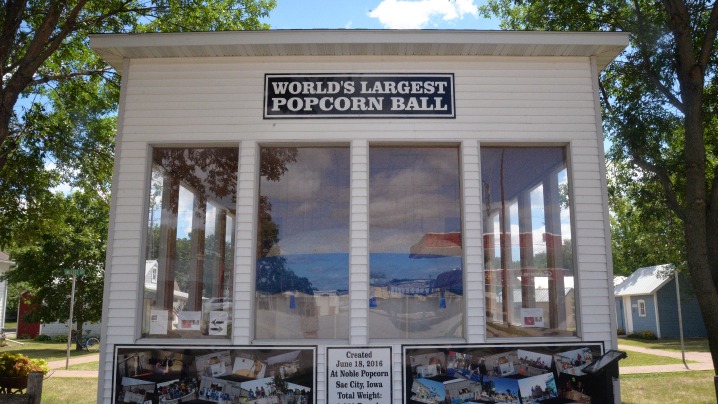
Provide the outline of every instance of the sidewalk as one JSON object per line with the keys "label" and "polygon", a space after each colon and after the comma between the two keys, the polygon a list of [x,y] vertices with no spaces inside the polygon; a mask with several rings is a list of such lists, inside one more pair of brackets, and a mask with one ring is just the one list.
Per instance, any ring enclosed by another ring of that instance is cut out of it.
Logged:
{"label": "sidewalk", "polygon": [[[98,371],[74,370],[65,370],[66,363],[66,359],[54,361],[48,362],[48,367],[50,370],[44,378],[55,377],[67,377],[90,378],[98,378]],[[92,354],[74,358],[70,358],[69,363],[70,365],[86,363],[99,361],[99,354]],[[14,332],[7,333],[7,338],[14,339],[16,336]]]}
{"label": "sidewalk", "polygon": [[[697,363],[688,363],[687,366],[683,364],[643,366],[620,367],[620,374],[658,373],[669,372],[679,372],[709,370],[714,370],[710,352],[686,352],[685,357],[686,361],[694,361]],[[668,357],[678,359],[683,359],[680,352],[652,349],[618,344],[618,350],[627,352],[630,357],[630,351]]]}
{"label": "sidewalk", "polygon": [[[48,362],[48,367],[51,369],[45,377],[68,377],[91,378],[98,378],[98,371],[76,370],[65,370],[66,360],[62,360]],[[93,354],[80,357],[70,358],[69,364],[72,365],[99,361],[99,354]]]}

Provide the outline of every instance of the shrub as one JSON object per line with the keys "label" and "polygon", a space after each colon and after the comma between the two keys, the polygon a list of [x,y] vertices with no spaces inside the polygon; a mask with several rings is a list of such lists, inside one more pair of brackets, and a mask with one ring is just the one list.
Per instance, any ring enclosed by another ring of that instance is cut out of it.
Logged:
{"label": "shrub", "polygon": [[28,340],[32,339],[30,335],[26,334],[21,334],[20,336],[19,334],[17,338],[20,340]]}
{"label": "shrub", "polygon": [[50,336],[42,334],[38,334],[34,339],[35,341],[40,342],[48,342],[52,340],[52,339]]}
{"label": "shrub", "polygon": [[56,336],[52,336],[51,341],[57,343],[67,343],[67,335],[54,335]]}
{"label": "shrub", "polygon": [[617,328],[617,335],[625,335],[625,330],[621,328]]}
{"label": "shrub", "polygon": [[44,375],[48,373],[49,369],[45,360],[39,359],[32,359],[22,354],[15,354],[8,352],[0,354],[0,377],[27,377],[30,372],[42,372]]}
{"label": "shrub", "polygon": [[648,330],[643,330],[645,331],[641,331],[631,334],[627,335],[628,338],[638,339],[649,340],[656,340],[658,339],[657,335],[653,332]]}

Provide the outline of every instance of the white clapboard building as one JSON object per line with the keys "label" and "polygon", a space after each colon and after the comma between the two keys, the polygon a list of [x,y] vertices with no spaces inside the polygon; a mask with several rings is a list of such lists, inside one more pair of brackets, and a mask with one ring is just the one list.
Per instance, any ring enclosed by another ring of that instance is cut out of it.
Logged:
{"label": "white clapboard building", "polygon": [[[481,370],[476,353],[487,346],[518,347],[558,344],[598,344],[601,351],[616,349],[615,310],[598,75],[629,44],[626,33],[580,33],[414,30],[283,30],[271,31],[90,36],[90,46],[122,76],[102,326],[102,348],[98,402],[120,401],[122,397],[172,395],[172,381],[138,382],[149,364],[170,371],[191,362],[197,377],[256,378],[255,372],[235,365],[247,360],[302,387],[287,393],[324,403],[374,398],[381,402],[403,403],[412,393],[405,380],[423,377],[409,366],[410,345],[427,361],[416,366],[467,380]],[[302,351],[277,364],[270,360],[307,345],[316,348],[308,387],[291,378],[307,370]],[[448,387],[443,396],[481,397],[481,385],[464,382],[435,382]],[[365,389],[347,387],[356,373],[341,368],[347,365],[379,368]],[[195,395],[211,400],[236,399],[216,385],[202,386]],[[247,347],[265,347],[275,353],[238,352]],[[435,364],[427,346],[444,352]],[[346,349],[331,352],[341,359],[329,362],[329,347]],[[231,394],[251,394],[238,383]],[[211,349],[230,351],[212,357]],[[134,387],[155,386],[156,392]]]}

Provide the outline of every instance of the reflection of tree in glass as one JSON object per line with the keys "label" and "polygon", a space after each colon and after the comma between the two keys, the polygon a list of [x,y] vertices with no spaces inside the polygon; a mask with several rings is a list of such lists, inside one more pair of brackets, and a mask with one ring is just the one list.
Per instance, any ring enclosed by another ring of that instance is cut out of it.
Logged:
{"label": "reflection of tree in glass", "polygon": [[[238,149],[234,148],[156,148],[153,152],[153,161],[165,169],[167,174],[181,181],[197,195],[217,201],[225,200],[225,207],[231,209],[236,203],[236,193],[238,162]],[[171,206],[172,210],[176,210],[176,206]]]}
{"label": "reflection of tree in glass", "polygon": [[[279,226],[272,220],[271,211],[271,203],[265,195],[259,195],[258,219],[257,256],[256,281],[256,291],[271,294],[281,293],[285,291],[299,291],[309,295],[313,294],[312,286],[308,279],[304,277],[300,278],[291,270],[286,267],[286,258],[280,255],[268,256],[271,248],[279,242]],[[269,181],[278,181],[288,170],[288,165],[297,161],[298,148],[275,147],[277,148],[262,148],[260,152],[260,176]]]}
{"label": "reflection of tree in glass", "polygon": [[[296,162],[298,152],[297,148],[280,148],[261,148],[260,153],[260,176],[269,181],[278,181],[281,177],[288,169],[288,164]],[[271,203],[266,196],[259,195],[258,218],[258,232],[257,257],[262,258],[266,257],[271,247],[275,244],[279,242],[279,226],[272,221],[271,213]]]}
{"label": "reflection of tree in glass", "polygon": [[[563,254],[562,264],[561,267],[565,269],[573,269],[573,258],[572,241],[569,239],[564,239],[561,249]],[[547,253],[544,251],[534,254],[534,260],[533,267],[538,268],[548,268]],[[514,263],[520,266],[520,261],[515,261]]]}
{"label": "reflection of tree in glass", "polygon": [[288,291],[298,291],[309,295],[313,295],[313,291],[311,283],[306,277],[299,277],[291,270],[286,267],[286,258],[279,256],[267,257],[258,260],[256,274],[256,288],[258,292],[272,294],[276,294]]}
{"label": "reflection of tree in glass", "polygon": [[[150,195],[150,211],[146,259],[160,259],[160,240],[162,233],[160,220],[163,211],[177,213],[179,206],[180,198],[176,196],[179,191],[179,184],[191,191],[194,197],[205,203],[210,200],[226,211],[233,212],[236,204],[236,192],[238,165],[238,148],[155,148],[153,152],[153,168]],[[169,262],[173,269],[174,279],[180,290],[188,290],[190,269],[192,258],[192,233],[177,234],[174,247],[175,251]],[[209,235],[205,241],[204,251],[212,251],[216,242],[211,239],[214,235]],[[163,197],[163,193],[168,190],[176,197]],[[202,211],[195,209],[193,214],[201,218]]]}

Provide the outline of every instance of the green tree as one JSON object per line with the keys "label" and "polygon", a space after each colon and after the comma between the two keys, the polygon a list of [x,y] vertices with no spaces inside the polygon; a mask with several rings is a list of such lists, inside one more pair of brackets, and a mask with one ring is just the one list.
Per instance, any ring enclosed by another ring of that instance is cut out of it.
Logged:
{"label": "green tree", "polygon": [[[718,195],[718,162],[716,158],[718,143],[715,112],[718,101],[715,46],[718,27],[718,3],[705,1],[664,0],[660,1],[633,0],[628,2],[615,0],[492,0],[480,10],[487,15],[497,15],[503,19],[503,28],[517,29],[585,31],[630,31],[631,44],[621,57],[603,72],[600,81],[606,135],[613,143],[609,158],[617,162],[627,162],[636,173],[636,180],[643,196],[654,195],[680,223],[685,247],[685,259],[708,332],[714,366],[718,369]],[[644,209],[650,209],[639,199],[636,203]]]}
{"label": "green tree", "polygon": [[88,33],[114,33],[243,30],[268,29],[260,20],[277,4],[273,0],[0,0],[0,246],[5,246],[12,240],[13,228],[17,223],[36,220],[34,209],[39,201],[50,197],[49,190],[61,182],[95,192],[108,200],[114,146],[115,116],[119,93],[119,76],[88,47]]}
{"label": "green tree", "polygon": [[685,261],[685,248],[681,222],[660,199],[661,190],[654,187],[649,187],[637,180],[635,171],[624,161],[609,164],[609,175],[608,182],[612,244],[614,274],[627,276],[638,268],[662,264],[673,264],[681,270]]}
{"label": "green tree", "polygon": [[[100,320],[109,199],[109,189],[113,161],[117,106],[119,97],[119,76],[88,47],[88,33],[130,33],[268,29],[260,20],[277,4],[273,0],[0,0],[0,246],[5,246],[18,266],[7,275],[10,282],[27,281],[42,302],[41,309],[32,315],[36,320],[51,321],[67,319],[69,313],[68,298],[70,280],[63,274],[65,269],[84,268],[86,274],[77,281],[77,303],[74,315],[80,329],[83,322]],[[52,189],[63,182],[79,191],[67,197],[53,193]]]}
{"label": "green tree", "polygon": [[104,264],[106,249],[108,206],[105,202],[88,193],[76,192],[67,196],[60,193],[53,195],[44,203],[42,222],[32,222],[17,228],[19,245],[8,250],[16,266],[5,274],[5,278],[11,283],[24,282],[28,284],[39,304],[38,308],[29,314],[27,320],[34,322],[68,321],[72,278],[64,274],[66,269],[84,269],[84,274],[76,279],[75,303],[73,315],[73,320],[77,322],[77,329],[81,331],[84,323],[99,321],[101,317]]}

